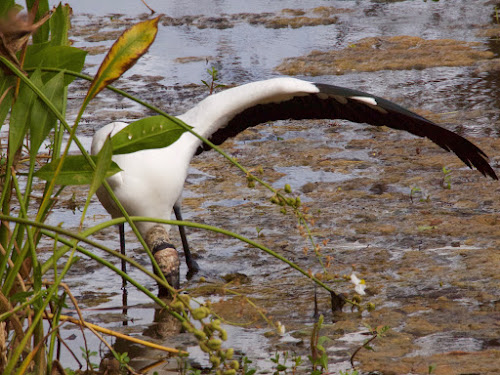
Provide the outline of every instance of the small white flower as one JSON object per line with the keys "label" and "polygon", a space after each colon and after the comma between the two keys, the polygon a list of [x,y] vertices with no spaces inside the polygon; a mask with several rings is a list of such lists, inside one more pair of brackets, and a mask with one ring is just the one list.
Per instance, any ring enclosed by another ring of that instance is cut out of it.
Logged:
{"label": "small white flower", "polygon": [[280,335],[284,335],[285,333],[285,327],[279,320],[277,323],[277,330]]}
{"label": "small white flower", "polygon": [[360,295],[364,295],[366,294],[364,290],[366,289],[365,279],[359,279],[353,272],[350,277],[351,281],[355,286],[355,291]]}

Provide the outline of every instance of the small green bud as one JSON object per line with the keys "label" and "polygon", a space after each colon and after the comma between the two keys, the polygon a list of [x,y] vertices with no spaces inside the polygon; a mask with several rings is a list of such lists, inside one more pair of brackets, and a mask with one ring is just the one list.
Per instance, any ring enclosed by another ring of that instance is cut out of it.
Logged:
{"label": "small green bud", "polygon": [[234,353],[234,349],[232,348],[230,348],[226,350],[226,358],[230,360],[231,358],[232,360]]}
{"label": "small green bud", "polygon": [[226,341],[228,337],[227,332],[226,330],[222,329],[220,329],[219,332],[220,332],[220,336],[223,341]]}
{"label": "small green bud", "polygon": [[202,351],[206,353],[210,353],[211,350],[210,349],[205,343],[201,342],[199,342],[199,346]]}
{"label": "small green bud", "polygon": [[199,340],[205,340],[207,336],[206,336],[205,332],[204,332],[201,330],[196,329],[194,332],[194,336]]}
{"label": "small green bud", "polygon": [[284,188],[285,192],[289,194],[290,193],[292,192],[291,186],[289,184],[285,184]]}
{"label": "small green bud", "polygon": [[287,212],[285,208],[283,208],[279,211],[283,214],[286,214]]}
{"label": "small green bud", "polygon": [[217,352],[217,356],[223,360],[223,361],[226,360],[227,356],[226,358],[226,351],[221,349],[220,348]]}
{"label": "small green bud", "polygon": [[239,368],[239,362],[235,360],[233,360],[232,362],[231,360],[230,367],[233,369],[238,370]]}
{"label": "small green bud", "polygon": [[223,373],[223,375],[236,375],[236,370],[234,369],[228,369],[230,370],[225,370]]}
{"label": "small green bud", "polygon": [[192,311],[192,315],[195,320],[201,320],[207,317],[208,316],[210,311],[205,307],[202,306],[202,307],[197,308]]}
{"label": "small green bud", "polygon": [[177,301],[173,303],[170,306],[172,309],[178,312],[184,311],[184,305],[181,301]]}
{"label": "small green bud", "polygon": [[367,304],[367,310],[370,311],[374,311],[376,307],[375,304],[370,302],[370,303]]}
{"label": "small green bud", "polygon": [[221,362],[220,358],[214,355],[211,355],[210,358],[210,362],[212,363],[213,367],[217,367],[219,366]]}
{"label": "small green bud", "polygon": [[219,339],[213,338],[209,340],[207,345],[208,345],[209,348],[213,350],[217,350],[221,347],[222,343],[223,342]]}
{"label": "small green bud", "polygon": [[352,301],[356,303],[360,303],[361,301],[361,297],[359,295],[355,295],[352,297]]}
{"label": "small green bud", "polygon": [[203,330],[208,337],[212,336],[214,330],[213,326],[209,324],[205,324],[203,327]]}
{"label": "small green bud", "polygon": [[180,300],[187,306],[189,306],[191,297],[189,295],[185,294],[179,294],[178,296],[179,300]]}
{"label": "small green bud", "polygon": [[274,196],[270,199],[271,203],[275,204],[279,204],[280,202],[280,201],[277,196]]}
{"label": "small green bud", "polygon": [[299,207],[301,205],[301,201],[300,197],[296,197],[295,201],[296,205],[296,207]]}
{"label": "small green bud", "polygon": [[216,329],[220,328],[221,324],[221,320],[219,319],[214,319],[211,323],[214,328]]}

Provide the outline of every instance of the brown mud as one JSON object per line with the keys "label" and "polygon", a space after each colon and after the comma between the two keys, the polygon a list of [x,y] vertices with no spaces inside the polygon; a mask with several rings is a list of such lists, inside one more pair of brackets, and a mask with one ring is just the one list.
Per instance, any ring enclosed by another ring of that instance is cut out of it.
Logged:
{"label": "brown mud", "polygon": [[288,58],[276,68],[278,72],[289,75],[337,75],[360,71],[371,72],[387,70],[424,69],[439,66],[467,66],[495,57],[494,52],[477,49],[481,44],[448,39],[427,40],[422,38],[411,36],[395,36],[393,37],[371,37],[362,39],[341,50],[327,51],[313,51],[305,56],[301,57]]}

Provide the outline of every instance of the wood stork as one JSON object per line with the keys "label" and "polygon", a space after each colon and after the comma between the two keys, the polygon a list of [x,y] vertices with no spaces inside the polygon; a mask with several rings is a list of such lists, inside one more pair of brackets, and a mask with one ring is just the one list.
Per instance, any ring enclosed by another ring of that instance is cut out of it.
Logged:
{"label": "wood stork", "polygon": [[[447,151],[452,151],[468,166],[477,168],[483,175],[498,179],[494,171],[488,163],[486,154],[468,140],[390,101],[361,91],[325,84],[284,77],[255,82],[229,89],[207,97],[191,109],[178,117],[192,127],[194,131],[218,145],[249,127],[270,121],[289,119],[341,119],[378,126],[384,125],[396,129],[404,130],[421,137],[426,137]],[[170,219],[173,209],[177,218],[181,221],[180,198],[192,156],[210,148],[190,133],[185,133],[173,144],[166,148],[145,150],[133,153],[113,156],[113,160],[124,170],[107,179],[109,184],[129,214],[136,216],[146,216]],[[97,131],[93,139],[91,152],[95,154],[100,150],[108,135],[113,135],[128,125],[122,122],[114,122]],[[123,216],[101,186],[96,195],[113,218]],[[196,272],[198,268],[190,253],[183,229],[180,227],[189,274]],[[140,222],[136,225],[144,237],[155,224]]]}

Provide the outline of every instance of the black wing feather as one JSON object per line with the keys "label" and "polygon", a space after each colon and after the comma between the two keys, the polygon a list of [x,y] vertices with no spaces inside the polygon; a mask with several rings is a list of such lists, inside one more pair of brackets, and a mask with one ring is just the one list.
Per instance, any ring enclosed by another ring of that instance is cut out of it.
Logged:
{"label": "black wing feather", "polygon": [[[452,151],[469,167],[475,166],[483,175],[488,175],[494,179],[498,178],[488,162],[486,154],[471,142],[457,134],[446,129],[390,101],[363,92],[325,84],[314,84],[320,90],[320,94],[300,94],[288,100],[275,103],[260,104],[246,109],[231,119],[226,126],[216,131],[208,140],[219,146],[227,139],[235,136],[247,128],[270,121],[292,119],[296,120],[305,119],[343,119],[359,123],[365,123],[377,126],[387,126],[394,129],[404,130],[421,137],[426,137],[447,151]],[[358,97],[371,98],[377,102],[376,106],[352,97]],[[204,143],[198,150],[197,154],[211,148]]]}

